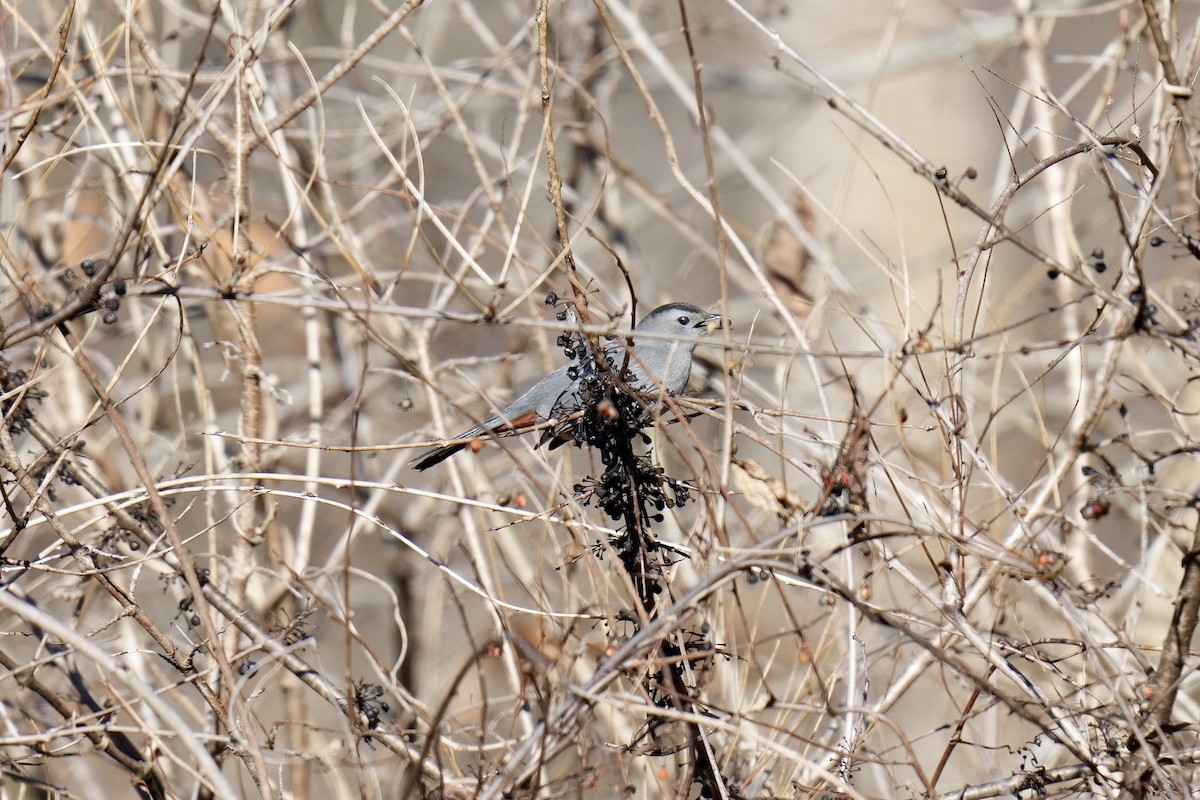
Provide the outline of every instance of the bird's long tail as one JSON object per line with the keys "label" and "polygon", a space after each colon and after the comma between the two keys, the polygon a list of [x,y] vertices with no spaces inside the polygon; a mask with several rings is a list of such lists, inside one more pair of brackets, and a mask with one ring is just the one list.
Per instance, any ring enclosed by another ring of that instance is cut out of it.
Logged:
{"label": "bird's long tail", "polygon": [[440,463],[461,450],[472,445],[478,450],[480,440],[500,436],[508,436],[521,432],[541,420],[535,411],[529,411],[512,420],[496,417],[491,418],[481,425],[459,434],[454,442],[431,449],[410,463],[415,470],[425,470]]}
{"label": "bird's long tail", "polygon": [[417,470],[423,471],[440,463],[469,445],[461,442],[438,447],[430,450],[423,454],[412,462],[412,467]]}

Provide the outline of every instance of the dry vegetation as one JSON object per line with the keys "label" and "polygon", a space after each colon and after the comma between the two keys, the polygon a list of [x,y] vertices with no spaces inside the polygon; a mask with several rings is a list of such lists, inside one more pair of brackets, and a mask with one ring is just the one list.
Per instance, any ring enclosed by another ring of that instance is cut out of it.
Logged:
{"label": "dry vegetation", "polygon": [[[1200,33],[1195,4],[1161,0],[796,3],[779,0],[412,2],[29,2],[4,4],[0,450],[3,497],[0,685],[3,797],[907,798],[1196,797],[1200,695],[1192,640],[1200,599],[1200,269],[1196,143]],[[658,518],[611,520],[589,492],[604,468],[594,448],[533,449],[532,437],[485,444],[423,474],[407,466],[418,449],[467,427],[565,359],[548,292],[578,302],[594,333],[618,333],[658,303],[681,299],[722,311],[734,324],[698,350],[692,390],[649,431],[655,457],[689,495]]]}

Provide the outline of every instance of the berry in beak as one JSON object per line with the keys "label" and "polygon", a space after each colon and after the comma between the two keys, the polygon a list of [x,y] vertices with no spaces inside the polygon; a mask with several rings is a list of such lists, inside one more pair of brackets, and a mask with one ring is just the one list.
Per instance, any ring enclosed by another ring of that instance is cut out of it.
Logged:
{"label": "berry in beak", "polygon": [[703,327],[706,335],[711,334],[721,327],[724,319],[720,314],[714,313],[709,315],[698,323],[695,327],[699,328]]}

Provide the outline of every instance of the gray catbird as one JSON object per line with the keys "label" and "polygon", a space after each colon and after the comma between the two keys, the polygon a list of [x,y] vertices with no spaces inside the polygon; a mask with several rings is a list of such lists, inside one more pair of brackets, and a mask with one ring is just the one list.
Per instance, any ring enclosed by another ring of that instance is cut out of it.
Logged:
{"label": "gray catbird", "polygon": [[[659,385],[669,394],[677,394],[686,388],[691,371],[693,351],[699,340],[719,327],[722,319],[719,314],[712,314],[688,303],[671,303],[657,308],[644,317],[634,330],[662,334],[676,334],[674,339],[657,338],[636,340],[629,360],[630,386],[639,391],[657,391]],[[475,441],[488,437],[516,435],[547,422],[556,414],[577,410],[579,405],[577,380],[568,375],[569,365],[564,365],[542,379],[494,417],[456,437],[454,442],[428,451],[412,462],[414,469],[423,470],[432,467]],[[613,341],[604,348],[616,367],[624,362],[624,344]]]}

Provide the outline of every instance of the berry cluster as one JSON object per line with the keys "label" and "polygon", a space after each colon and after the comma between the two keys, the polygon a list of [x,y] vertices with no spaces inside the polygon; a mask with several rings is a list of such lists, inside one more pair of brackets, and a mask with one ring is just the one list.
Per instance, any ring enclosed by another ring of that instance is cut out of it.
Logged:
{"label": "berry cluster", "polygon": [[[644,430],[654,422],[650,408],[634,386],[621,349],[601,346],[577,330],[559,335],[558,343],[571,363],[567,373],[577,384],[575,392],[560,399],[553,417],[569,421],[544,434],[548,438],[571,441],[580,447],[587,446],[595,450],[605,468],[599,478],[588,477],[573,487],[585,504],[593,503],[615,520],[625,520],[625,531],[663,521],[665,509],[681,506],[690,500],[690,491],[682,482],[667,476],[650,453],[634,454],[634,442],[638,440],[645,446],[652,442]],[[571,314],[569,309],[558,311],[559,321],[566,321]],[[547,297],[547,304],[558,304],[558,298],[552,294]]]}

